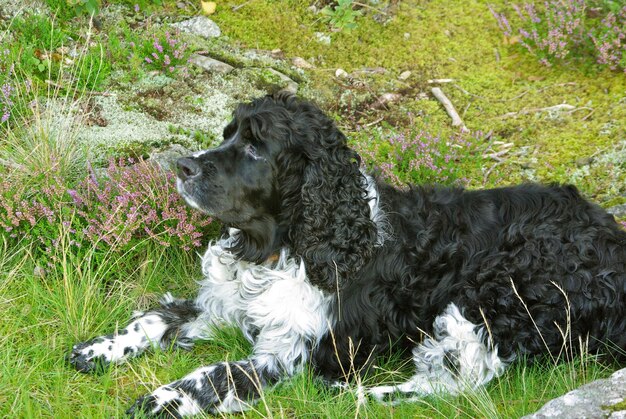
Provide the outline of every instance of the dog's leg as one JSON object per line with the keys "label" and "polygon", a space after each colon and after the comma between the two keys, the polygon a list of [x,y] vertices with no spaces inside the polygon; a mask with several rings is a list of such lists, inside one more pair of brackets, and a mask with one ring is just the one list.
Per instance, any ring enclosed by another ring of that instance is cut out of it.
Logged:
{"label": "dog's leg", "polygon": [[[309,358],[310,351],[328,330],[327,300],[320,291],[305,282],[304,269],[295,267],[280,271],[260,270],[259,280],[270,281],[247,305],[246,329],[253,331],[253,353],[248,359],[235,362],[224,362],[200,368],[181,379],[160,387],[150,394],[139,399],[129,410],[130,414],[153,416],[169,415],[177,417],[195,414],[202,412],[214,413],[243,411],[262,397],[263,389],[274,384],[281,378],[291,376],[301,371]],[[253,282],[253,272],[248,272],[249,280]]]}
{"label": "dog's leg", "polygon": [[246,410],[256,402],[262,394],[263,388],[277,382],[281,375],[278,371],[273,370],[254,357],[247,360],[232,362],[224,362],[197,369],[181,379],[160,387],[150,394],[139,398],[127,413],[132,416],[148,417],[157,416],[179,417],[207,413],[240,412]]}
{"label": "dog's leg", "polygon": [[314,336],[304,335],[292,329],[280,328],[276,330],[262,331],[255,343],[253,356],[245,360],[234,362],[224,362],[197,369],[181,379],[160,387],[148,395],[139,398],[127,413],[133,416],[161,417],[166,416],[179,417],[203,413],[230,413],[244,411],[256,403],[262,396],[264,388],[274,385],[279,379],[290,376],[302,370],[307,358]]}
{"label": "dog's leg", "polygon": [[74,345],[69,357],[69,362],[80,372],[91,372],[102,368],[112,363],[120,363],[141,353],[151,346],[160,346],[164,348],[173,343],[183,347],[189,347],[196,338],[209,338],[210,330],[208,326],[203,329],[199,327],[201,312],[194,301],[173,298],[170,294],[166,294],[160,301],[160,307],[149,311],[136,313],[129,325],[113,334],[97,337],[88,341]]}
{"label": "dog's leg", "polygon": [[413,358],[418,372],[406,382],[395,386],[380,386],[371,388],[366,391],[376,399],[382,402],[394,403],[398,401],[408,401],[434,393],[458,394],[464,390],[473,389],[485,384],[503,372],[510,361],[501,359],[497,354],[497,348],[485,343],[485,328],[474,324],[463,317],[456,305],[450,304],[443,313],[436,318],[433,326],[433,336],[427,338],[413,350]]}
{"label": "dog's leg", "polygon": [[287,310],[275,320],[282,318],[282,322],[261,330],[255,343],[253,355],[245,360],[234,362],[224,362],[200,368],[181,379],[160,387],[150,394],[139,398],[127,413],[131,415],[148,416],[166,416],[179,417],[203,413],[228,413],[245,411],[262,397],[263,389],[276,383],[282,378],[291,376],[303,369],[311,347],[318,338],[316,331],[305,324],[304,328],[285,327],[288,321],[292,323],[291,314],[301,313],[300,320],[308,315],[317,317],[318,313],[306,306],[299,310]]}

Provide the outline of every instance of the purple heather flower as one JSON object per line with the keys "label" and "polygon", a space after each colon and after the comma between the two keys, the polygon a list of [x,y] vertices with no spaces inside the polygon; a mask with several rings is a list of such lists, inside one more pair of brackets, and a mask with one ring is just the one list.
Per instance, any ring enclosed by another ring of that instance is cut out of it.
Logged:
{"label": "purple heather flower", "polygon": [[153,44],[154,48],[160,53],[163,53],[163,48],[161,44],[160,44],[158,39],[155,38]]}

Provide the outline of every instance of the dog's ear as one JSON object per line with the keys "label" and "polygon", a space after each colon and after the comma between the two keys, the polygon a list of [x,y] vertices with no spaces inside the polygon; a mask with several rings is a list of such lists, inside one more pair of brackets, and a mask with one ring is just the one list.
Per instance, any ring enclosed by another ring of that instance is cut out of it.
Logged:
{"label": "dog's ear", "polygon": [[300,139],[300,181],[298,187],[297,202],[292,202],[297,211],[291,214],[290,240],[295,252],[303,258],[311,282],[324,289],[335,292],[357,273],[371,255],[376,239],[376,227],[370,217],[370,208],[367,200],[366,181],[360,170],[360,156],[347,146],[345,136],[338,130],[333,122],[314,106],[305,103],[295,119],[297,135]]}

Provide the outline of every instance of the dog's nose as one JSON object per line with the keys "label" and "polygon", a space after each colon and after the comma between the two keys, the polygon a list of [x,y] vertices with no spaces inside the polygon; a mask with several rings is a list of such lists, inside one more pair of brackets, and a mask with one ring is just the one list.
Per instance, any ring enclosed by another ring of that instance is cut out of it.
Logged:
{"label": "dog's nose", "polygon": [[193,160],[189,158],[181,158],[177,160],[178,173],[178,177],[182,180],[186,180],[186,179],[195,177],[199,175],[201,171],[200,166]]}

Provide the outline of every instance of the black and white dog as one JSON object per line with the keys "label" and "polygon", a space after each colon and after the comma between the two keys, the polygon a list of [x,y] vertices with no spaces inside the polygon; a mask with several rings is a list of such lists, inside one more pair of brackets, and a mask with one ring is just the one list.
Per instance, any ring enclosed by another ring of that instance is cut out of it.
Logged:
{"label": "black and white dog", "polygon": [[253,352],[247,359],[204,366],[138,400],[130,410],[131,414],[187,416],[203,412],[241,412],[257,400],[264,388],[301,371],[307,363],[320,377],[342,381],[353,372],[367,371],[378,355],[396,349],[412,357],[417,371],[411,379],[401,385],[366,388],[368,396],[384,401],[397,394],[419,397],[436,392],[455,393],[484,384],[502,373],[514,359],[575,352],[583,340],[589,351],[620,355],[626,347],[626,234],[604,210],[582,198],[574,187],[529,185],[488,190],[466,191],[457,187],[419,186],[399,191],[361,172],[360,159],[333,122],[312,104],[281,93],[238,106],[224,132],[224,141],[215,149],[199,152],[178,162],[178,190],[189,205],[217,218],[225,225],[224,236],[210,245],[202,259],[204,279],[195,301],[163,296],[160,307],[137,315],[124,330],[74,346],[69,360],[79,371],[90,372],[100,365],[126,361],[153,345],[189,347],[195,339],[210,339],[217,324],[236,324],[253,344]]}

